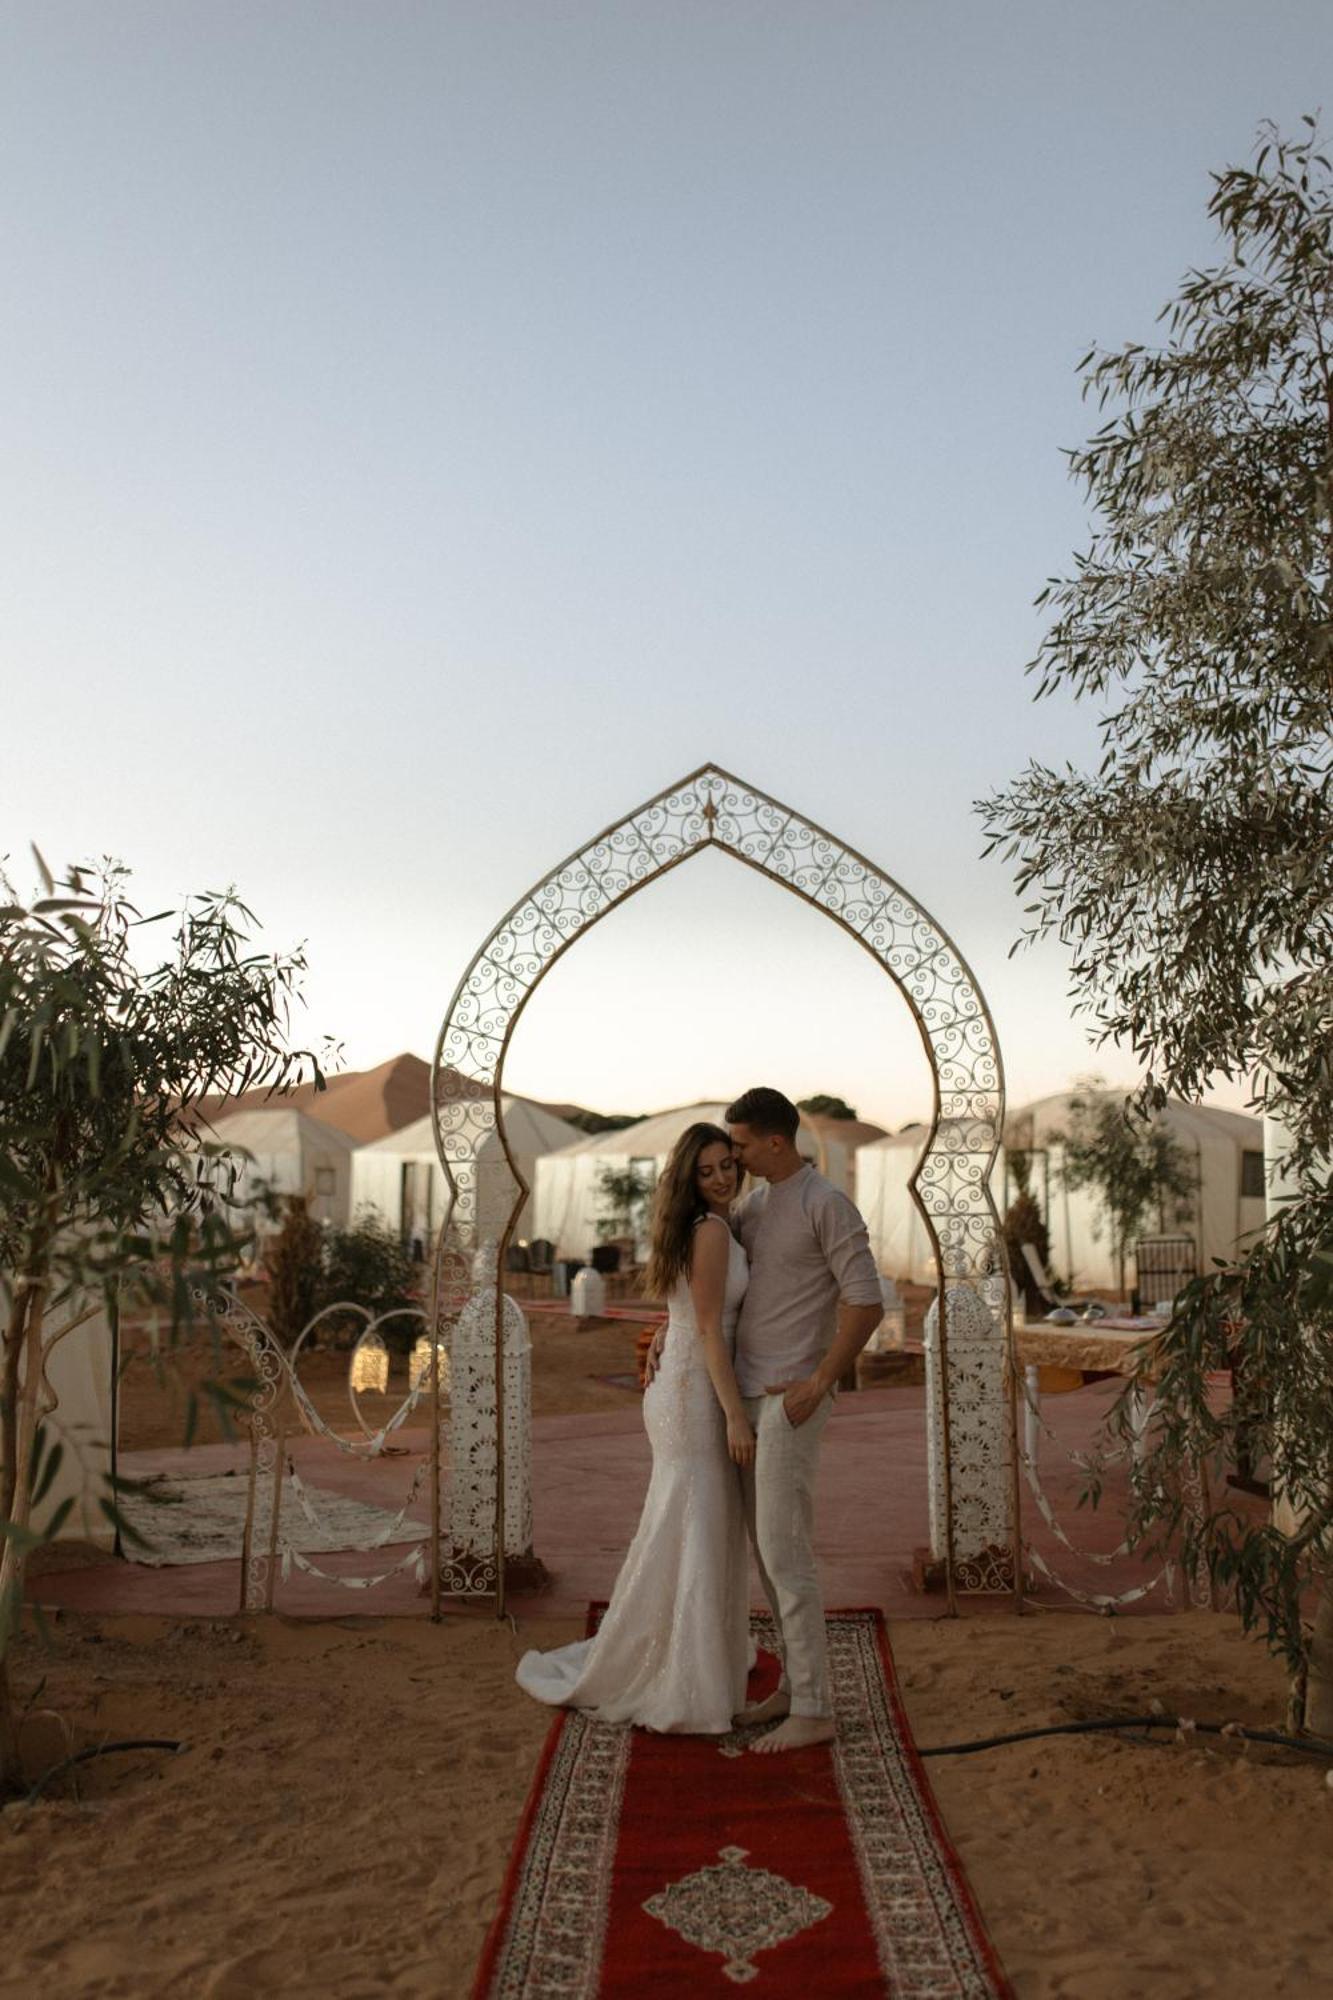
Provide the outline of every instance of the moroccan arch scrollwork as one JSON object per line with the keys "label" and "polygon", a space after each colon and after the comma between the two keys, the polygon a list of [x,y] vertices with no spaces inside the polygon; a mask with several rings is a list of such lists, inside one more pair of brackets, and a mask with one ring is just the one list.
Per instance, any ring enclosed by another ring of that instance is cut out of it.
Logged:
{"label": "moroccan arch scrollwork", "polygon": [[[437,1594],[484,1591],[503,1601],[506,1564],[521,1554],[505,1526],[504,1255],[514,1220],[528,1192],[505,1141],[501,1093],[505,1052],[523,1009],[549,968],[591,926],[662,875],[710,847],[730,855],[822,911],[867,950],[903,994],[920,1032],[934,1079],[935,1115],[911,1187],[935,1251],[942,1313],[927,1359],[932,1461],[938,1475],[939,1556],[950,1592],[1015,1588],[1017,1534],[1006,1271],[1000,1221],[988,1184],[1004,1117],[1003,1071],[993,1024],[973,973],[940,925],[879,867],[777,800],[710,763],[655,797],[562,861],[500,920],[460,980],[439,1035],[432,1078],[433,1121],[448,1192],[436,1256],[433,1308],[442,1344],[483,1322],[489,1326],[496,1387],[471,1432],[451,1431],[453,1491],[478,1496],[473,1520],[455,1504],[452,1544],[442,1546]],[[965,1314],[949,1310],[949,1296],[962,1288],[970,1295]]]}

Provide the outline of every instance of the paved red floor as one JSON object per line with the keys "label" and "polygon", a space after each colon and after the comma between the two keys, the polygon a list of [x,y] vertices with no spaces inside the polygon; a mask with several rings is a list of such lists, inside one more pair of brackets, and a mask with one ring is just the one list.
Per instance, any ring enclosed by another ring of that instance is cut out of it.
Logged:
{"label": "paved red floor", "polygon": [[[846,1605],[878,1604],[895,1617],[940,1615],[943,1599],[913,1591],[909,1576],[912,1552],[928,1542],[923,1389],[889,1387],[841,1397],[826,1432],[817,1502],[818,1546],[825,1602]],[[549,1590],[510,1601],[521,1616],[578,1616],[590,1599],[608,1596],[640,1510],[650,1467],[637,1396],[627,1394],[623,1412],[537,1418],[533,1427],[534,1546],[551,1574]],[[220,1615],[239,1608],[238,1560],[155,1569],[129,1562],[55,1573],[34,1580],[31,1594],[44,1604],[91,1610]],[[1100,1509],[1076,1506],[1083,1478],[1065,1454],[1088,1449],[1115,1386],[1102,1384],[1046,1400],[1044,1412],[1057,1441],[1042,1448],[1042,1479],[1079,1549],[1109,1552],[1119,1541],[1123,1474],[1110,1477]],[[402,1455],[367,1464],[349,1459],[324,1439],[300,1438],[293,1453],[303,1481],[397,1511],[427,1444],[423,1430],[399,1432]],[[426,1615],[430,1603],[407,1572],[370,1591],[354,1591],[295,1572],[276,1586],[275,1608],[290,1615],[325,1617],[358,1614]],[[1062,1551],[1024,1494],[1024,1533],[1053,1569],[1085,1590],[1120,1592],[1146,1581],[1159,1567],[1126,1556],[1107,1569]],[[125,1474],[245,1472],[245,1447],[212,1444],[189,1450],[126,1454]],[[362,1555],[351,1552],[310,1558],[335,1575],[361,1575],[388,1568],[404,1553],[402,1546]],[[1128,1609],[1152,1611],[1168,1608],[1161,1588]],[[1071,1602],[1046,1582],[1032,1593],[1043,1603]],[[1003,1609],[1007,1600],[977,1599],[963,1608]],[[424,1520],[425,1490],[413,1512]],[[480,1605],[455,1609],[488,1616]]]}

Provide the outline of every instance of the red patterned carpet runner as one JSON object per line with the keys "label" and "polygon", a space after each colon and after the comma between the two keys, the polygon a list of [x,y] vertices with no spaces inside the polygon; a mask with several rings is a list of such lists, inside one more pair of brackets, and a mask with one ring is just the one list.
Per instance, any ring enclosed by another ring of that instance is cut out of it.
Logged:
{"label": "red patterned carpet runner", "polygon": [[[767,1758],[745,1754],[746,1737],[677,1737],[599,1725],[564,1710],[552,1722],[496,1917],[478,1969],[475,2000],[592,2000],[592,1996],[726,1995],[747,1984],[761,1997],[889,1994],[900,2000],[990,2000],[1011,1994],[940,1819],[902,1709],[881,1615],[872,1609],[828,1613],[837,1744]],[[752,1622],[760,1653],[750,1695],[760,1699],[777,1683],[771,1623],[758,1615]]]}

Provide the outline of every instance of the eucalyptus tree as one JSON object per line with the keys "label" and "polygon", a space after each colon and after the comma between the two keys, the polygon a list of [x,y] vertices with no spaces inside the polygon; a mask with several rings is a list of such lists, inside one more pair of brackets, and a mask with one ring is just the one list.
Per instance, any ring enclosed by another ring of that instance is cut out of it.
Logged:
{"label": "eucalyptus tree", "polygon": [[[64,1451],[45,1375],[53,1351],[101,1302],[147,1309],[168,1345],[189,1322],[194,1284],[215,1285],[234,1268],[252,1236],[249,1217],[219,1196],[217,1153],[189,1124],[197,1104],[265,1083],[279,1089],[320,1068],[312,1053],[288,1048],[290,1008],[305,961],[300,951],[276,956],[253,947],[253,914],[231,894],[207,893],[147,919],[130,903],[126,870],[115,864],[71,868],[56,882],[37,855],[44,893],[25,905],[0,874],[0,1338],[0,1779],[12,1756],[5,1657],[21,1598],[26,1554],[61,1527],[73,1502],[62,1502],[40,1536],[31,1525]],[[154,964],[150,928],[175,918],[171,950]]]}
{"label": "eucalyptus tree", "polygon": [[655,1177],[651,1166],[632,1162],[621,1169],[605,1163],[597,1169],[595,1195],[599,1213],[595,1225],[599,1238],[605,1239],[633,1233],[640,1225],[647,1205],[654,1191]]}
{"label": "eucalyptus tree", "polygon": [[1197,1176],[1189,1159],[1164,1122],[1127,1103],[1097,1076],[1081,1079],[1069,1099],[1067,1129],[1050,1137],[1061,1146],[1060,1178],[1067,1189],[1089,1189],[1110,1232],[1120,1295],[1125,1292],[1125,1266],[1129,1243],[1154,1208],[1163,1213],[1168,1206],[1187,1215],[1198,1195]]}
{"label": "eucalyptus tree", "polygon": [[798,1109],[842,1121],[856,1121],[858,1112],[839,1096],[825,1093],[820,1093],[798,1101]]}
{"label": "eucalyptus tree", "polygon": [[[1307,1727],[1333,1735],[1333,1313],[1330,1160],[1333,1120],[1333,172],[1309,117],[1294,138],[1265,125],[1252,164],[1215,174],[1208,208],[1221,236],[1215,262],[1189,271],[1162,314],[1158,340],[1090,352],[1079,366],[1101,425],[1070,461],[1095,514],[1089,546],[1040,595],[1051,619],[1032,666],[1039,697],[1061,690],[1101,706],[1102,756],[1094,771],[1031,765],[981,805],[989,846],[1013,863],[1028,915],[1025,937],[1058,936],[1070,950],[1074,995],[1095,1036],[1131,1047],[1143,1067],[1143,1104],[1197,1097],[1214,1078],[1248,1079],[1253,1107],[1279,1114],[1287,1132],[1289,1201],[1249,1253],[1191,1286],[1160,1345],[1157,1417],[1134,1487],[1132,1533],[1145,1543],[1175,1537],[1233,1591],[1243,1618],[1285,1653]],[[1229,1505],[1220,1476],[1201,1515],[1180,1500],[1180,1476],[1197,1462],[1221,1472],[1242,1425],[1270,1455],[1289,1533]],[[1211,1408],[1206,1375],[1236,1360],[1249,1388],[1226,1413]]]}

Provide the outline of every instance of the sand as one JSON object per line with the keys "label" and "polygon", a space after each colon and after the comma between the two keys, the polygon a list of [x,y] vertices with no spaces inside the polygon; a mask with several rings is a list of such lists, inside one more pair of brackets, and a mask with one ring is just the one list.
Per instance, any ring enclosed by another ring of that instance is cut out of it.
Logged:
{"label": "sand", "polygon": [[[1195,2000],[1195,1996],[1308,1996],[1327,1990],[1333,1923],[1333,1793],[1324,1782],[1328,1764],[1283,1751],[1160,1732],[1142,1745],[1104,1738],[1057,1738],[929,1762],[930,1780],[1018,1994],[1064,2000]],[[894,1625],[892,1639],[914,1732],[923,1746],[1098,1715],[1150,1712],[1152,1699],[1194,1720],[1284,1727],[1283,1673],[1228,1615],[1196,1614],[1115,1620],[1065,1613]]]}
{"label": "sand", "polygon": [[[508,1626],[474,1610],[434,1627],[422,1618],[195,1620],[66,1613],[20,1638],[15,1687],[31,1709],[23,1744],[34,1776],[73,1747],[124,1736],[180,1737],[184,1754],[133,1753],[99,1759],[34,1806],[8,1805],[0,1819],[0,1994],[239,1996],[256,1992],[443,1997],[466,1994],[549,1717],[515,1689],[512,1666],[527,1645],[560,1645],[582,1627],[559,1617]],[[1023,2000],[1309,1995],[1327,1987],[1333,1932],[1333,1793],[1316,1761],[1209,1739],[1136,1743],[1085,1736],[931,1761],[932,1781],[999,1950]],[[1079,1716],[1146,1711],[1152,1698],[1199,1719],[1283,1726],[1283,1672],[1224,1615],[1101,1617],[1037,1611],[895,1621],[890,1630],[910,1715],[923,1746]],[[632,1368],[634,1324],[610,1321],[584,1331],[551,1319],[538,1326],[533,1406],[541,1413],[633,1408],[631,1396],[596,1379]],[[180,1406],[132,1369],[125,1393],[126,1446],[180,1443]],[[320,1356],[311,1370],[322,1406],[342,1420],[346,1357]]]}
{"label": "sand", "polygon": [[[527,1644],[561,1644],[578,1629],[567,1621],[534,1622],[516,1633],[486,1617],[456,1617],[438,1628],[413,1620],[197,1622],[64,1615],[52,1626],[49,1648],[29,1633],[19,1649],[19,1680],[83,1742],[129,1735],[180,1736],[184,1754],[111,1756],[88,1767],[79,1794],[6,1809],[0,1829],[0,1994],[100,1995],[300,1993],[447,1996],[467,1991],[548,1717],[514,1688],[512,1666]],[[1313,1761],[1214,1742],[1139,1744],[1075,1737],[930,1763],[937,1794],[1018,1994],[1088,2000],[1149,1993],[1157,2000],[1313,1994],[1328,1976],[1333,1795]],[[898,1623],[891,1631],[913,1724],[922,1745],[1075,1716],[1146,1708],[1150,1695],[1203,1719],[1278,1722],[1282,1676],[1225,1615],[1115,1621],[1057,1614]],[[25,1732],[34,1771],[63,1753],[65,1727],[37,1712]]]}
{"label": "sand", "polygon": [[[79,1719],[83,1736],[180,1736],[191,1746],[183,1756],[135,1755],[101,1759],[81,1782],[83,1800],[7,1809],[0,1832],[0,1930],[5,1938],[0,1993],[239,1995],[254,1991],[442,1996],[463,1992],[498,1885],[528,1778],[548,1721],[512,1687],[513,1634],[489,1620],[302,1623],[275,1619],[241,1625],[70,1617],[53,1627],[54,1652],[25,1640],[22,1678],[47,1677],[40,1705]],[[34,1767],[60,1751],[59,1731],[38,1719],[31,1729]]]}

